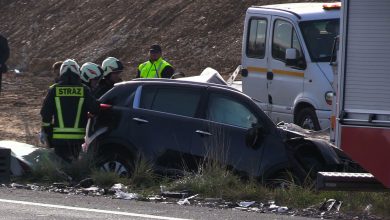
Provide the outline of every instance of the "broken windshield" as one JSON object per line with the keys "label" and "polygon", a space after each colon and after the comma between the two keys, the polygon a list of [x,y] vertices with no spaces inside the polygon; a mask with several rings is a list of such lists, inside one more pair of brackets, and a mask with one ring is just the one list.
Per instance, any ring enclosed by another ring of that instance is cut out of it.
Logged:
{"label": "broken windshield", "polygon": [[334,39],[339,33],[339,19],[329,19],[327,20],[318,20],[306,21],[300,22],[299,26],[300,26],[304,40],[310,55],[312,62],[330,62],[332,54],[332,48]]}

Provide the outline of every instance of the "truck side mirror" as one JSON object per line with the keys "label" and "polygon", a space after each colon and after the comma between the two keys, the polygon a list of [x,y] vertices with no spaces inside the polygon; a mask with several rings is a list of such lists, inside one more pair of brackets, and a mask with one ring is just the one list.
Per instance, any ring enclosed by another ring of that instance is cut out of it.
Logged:
{"label": "truck side mirror", "polygon": [[294,48],[288,48],[287,50],[286,48],[285,58],[286,66],[296,66],[297,64],[297,50]]}

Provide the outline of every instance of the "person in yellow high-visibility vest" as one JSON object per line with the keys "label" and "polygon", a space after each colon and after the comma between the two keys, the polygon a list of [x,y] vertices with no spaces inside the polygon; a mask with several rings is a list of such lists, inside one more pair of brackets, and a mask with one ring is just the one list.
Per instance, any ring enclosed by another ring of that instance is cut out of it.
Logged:
{"label": "person in yellow high-visibility vest", "polygon": [[54,148],[55,153],[67,162],[70,162],[77,159],[81,149],[81,145],[84,141],[86,125],[88,117],[88,111],[92,114],[97,114],[99,109],[99,105],[95,98],[92,95],[88,87],[81,83],[79,66],[73,59],[67,59],[62,64],[60,68],[60,76],[58,82],[52,85],[49,89],[44,101],[40,112],[42,119],[42,124],[40,136],[40,139],[42,143]]}
{"label": "person in yellow high-visibility vest", "polygon": [[136,78],[171,78],[175,71],[171,64],[166,61],[162,58],[162,50],[160,46],[160,45],[155,44],[150,47],[149,52],[149,60],[139,65],[137,70],[137,74]]}

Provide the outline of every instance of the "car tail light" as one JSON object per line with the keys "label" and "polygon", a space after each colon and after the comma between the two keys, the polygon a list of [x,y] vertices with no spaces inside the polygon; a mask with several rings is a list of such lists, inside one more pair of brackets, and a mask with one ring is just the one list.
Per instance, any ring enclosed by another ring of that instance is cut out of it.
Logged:
{"label": "car tail light", "polygon": [[107,110],[112,109],[112,105],[106,104],[100,104],[100,109],[103,110]]}

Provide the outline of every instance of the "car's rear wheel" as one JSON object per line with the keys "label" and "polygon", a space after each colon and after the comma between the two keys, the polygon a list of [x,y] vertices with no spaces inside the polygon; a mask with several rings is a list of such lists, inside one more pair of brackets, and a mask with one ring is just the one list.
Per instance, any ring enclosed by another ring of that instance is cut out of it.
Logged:
{"label": "car's rear wheel", "polygon": [[98,163],[97,165],[99,170],[103,171],[104,172],[112,172],[122,177],[129,177],[132,175],[134,168],[133,157],[129,155],[129,154],[122,151],[117,151],[109,152],[105,152],[100,154],[99,158],[100,158]]}
{"label": "car's rear wheel", "polygon": [[310,107],[306,107],[308,108],[304,108],[298,112],[297,116],[296,124],[305,129],[313,130],[317,131],[320,130],[320,127],[318,119],[314,109]]}

